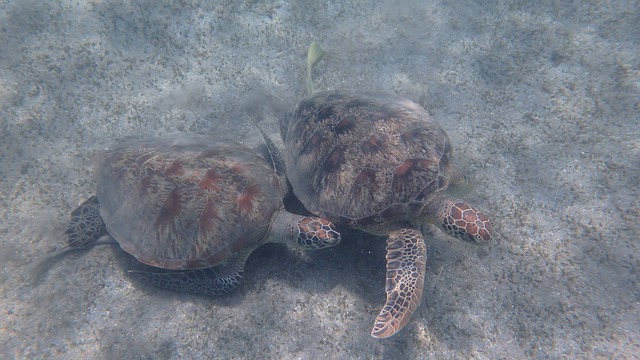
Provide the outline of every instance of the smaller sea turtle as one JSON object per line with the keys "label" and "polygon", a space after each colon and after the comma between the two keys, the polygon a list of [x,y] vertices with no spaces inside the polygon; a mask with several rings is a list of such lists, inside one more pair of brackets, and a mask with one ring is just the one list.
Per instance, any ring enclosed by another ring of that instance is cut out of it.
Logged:
{"label": "smaller sea turtle", "polygon": [[376,320],[371,335],[378,338],[391,336],[405,326],[421,300],[424,283],[426,256],[425,240],[420,228],[426,222],[437,224],[451,234],[478,243],[487,243],[492,237],[492,225],[487,216],[464,201],[450,197],[446,192],[449,184],[464,179],[452,165],[452,148],[445,130],[433,120],[421,106],[407,99],[394,95],[359,92],[328,91],[318,93],[301,101],[290,117],[283,120],[281,127],[285,150],[284,156],[288,178],[295,194],[310,212],[328,218],[339,226],[361,229],[369,233],[388,236],[387,245],[386,302]]}
{"label": "smaller sea turtle", "polygon": [[225,292],[237,285],[242,275],[246,259],[253,250],[267,242],[281,242],[293,247],[308,249],[318,249],[336,245],[340,240],[340,235],[329,220],[292,214],[284,210],[283,201],[287,187],[285,179],[274,170],[274,164],[239,143],[215,137],[177,135],[139,141],[116,146],[100,156],[97,165],[97,192],[74,211],[66,233],[70,248],[80,248],[91,244],[104,235],[110,235],[126,251],[142,263],[166,270],[160,271],[135,271],[144,279],[163,288],[208,295]]}

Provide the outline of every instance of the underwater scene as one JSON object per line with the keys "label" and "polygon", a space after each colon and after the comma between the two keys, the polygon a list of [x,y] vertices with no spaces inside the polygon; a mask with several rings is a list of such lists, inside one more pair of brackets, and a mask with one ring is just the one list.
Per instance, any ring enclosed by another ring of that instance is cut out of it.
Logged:
{"label": "underwater scene", "polygon": [[350,1],[0,1],[0,359],[635,359],[640,353],[640,88],[640,4],[636,1]]}

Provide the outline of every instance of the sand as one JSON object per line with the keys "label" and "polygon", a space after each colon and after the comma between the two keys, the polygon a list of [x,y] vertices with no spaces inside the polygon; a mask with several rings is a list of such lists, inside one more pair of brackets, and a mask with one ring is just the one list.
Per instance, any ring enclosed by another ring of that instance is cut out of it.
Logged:
{"label": "sand", "polygon": [[[638,1],[530,2],[496,5],[459,1],[352,1],[347,4],[310,1],[31,1],[0,1],[0,357],[8,359],[200,359],[219,358],[366,359],[633,358],[640,354],[639,210],[640,152],[640,12]],[[279,245],[266,245],[249,257],[245,281],[236,292],[213,299],[158,290],[129,277],[130,260],[115,246],[100,246],[59,258],[34,280],[28,271],[39,256],[65,247],[64,231],[71,211],[94,191],[93,158],[109,145],[126,139],[180,133],[221,133],[250,145],[261,142],[247,114],[263,113],[263,126],[275,137],[279,112],[264,107],[269,95],[291,108],[304,96],[305,54],[310,41],[317,40],[329,53],[313,70],[317,89],[371,89],[405,96],[423,105],[447,130],[455,147],[455,163],[468,172],[476,190],[465,198],[492,214],[497,235],[491,245],[480,247],[448,237],[438,229],[428,228],[428,264],[424,300],[405,329],[387,340],[375,340],[369,334],[375,316],[384,301],[384,239],[347,231],[341,246],[300,256]]]}

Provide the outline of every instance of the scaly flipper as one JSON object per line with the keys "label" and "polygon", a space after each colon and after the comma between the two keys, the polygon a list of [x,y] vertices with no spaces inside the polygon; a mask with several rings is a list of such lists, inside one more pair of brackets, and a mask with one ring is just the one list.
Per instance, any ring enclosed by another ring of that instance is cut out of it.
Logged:
{"label": "scaly flipper", "polygon": [[41,256],[33,260],[27,271],[31,274],[32,282],[37,282],[41,275],[52,260],[61,256],[73,250],[84,248],[90,245],[103,244],[114,244],[115,242],[108,235],[107,229],[99,213],[99,205],[97,197],[93,195],[76,208],[72,213],[65,234],[67,238],[68,247]]}
{"label": "scaly flipper", "polygon": [[163,289],[206,296],[217,295],[228,292],[236,287],[240,282],[244,274],[244,267],[246,260],[253,249],[252,247],[250,250],[242,252],[228,259],[227,263],[213,268],[179,271],[167,270],[159,272],[136,270],[129,271],[129,273],[145,282]]}
{"label": "scaly flipper", "polygon": [[99,205],[97,197],[93,195],[72,212],[69,224],[65,233],[69,248],[82,248],[96,241],[102,236],[107,234],[107,230],[105,224],[100,215],[99,210]]}
{"label": "scaly flipper", "polygon": [[387,240],[387,264],[386,287],[387,301],[375,321],[371,335],[376,338],[385,338],[393,335],[405,326],[420,302],[422,297],[426,264],[426,247],[423,235],[419,230],[407,227],[397,231],[392,232]]}

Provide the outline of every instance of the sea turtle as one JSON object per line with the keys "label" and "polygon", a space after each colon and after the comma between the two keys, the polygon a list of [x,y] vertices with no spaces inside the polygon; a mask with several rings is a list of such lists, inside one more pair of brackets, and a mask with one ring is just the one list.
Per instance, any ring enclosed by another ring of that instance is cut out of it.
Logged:
{"label": "sea turtle", "polygon": [[308,97],[299,103],[291,116],[284,118],[280,124],[285,147],[284,158],[288,178],[295,194],[309,211],[318,216],[329,219],[339,226],[360,229],[373,234],[388,236],[387,243],[386,303],[377,317],[371,335],[377,338],[389,337],[404,327],[420,302],[423,290],[426,259],[426,247],[420,225],[429,222],[440,225],[450,234],[478,243],[487,243],[493,236],[492,225],[487,216],[468,203],[445,194],[449,184],[463,180],[463,176],[451,165],[452,151],[450,141],[444,129],[433,120],[421,106],[400,96],[363,92],[324,91]]}
{"label": "sea turtle", "polygon": [[97,163],[97,193],[74,210],[66,233],[70,248],[81,248],[108,234],[127,252],[135,257],[141,263],[166,270],[158,271],[134,271],[142,278],[162,288],[209,295],[225,292],[236,286],[242,276],[246,259],[253,250],[267,242],[281,242],[293,247],[308,249],[318,249],[336,245],[340,240],[340,235],[329,220],[292,214],[284,210],[283,199],[287,186],[283,176],[279,175],[271,160],[238,143],[217,137],[193,135],[175,135],[143,140],[116,146],[101,155]]}

